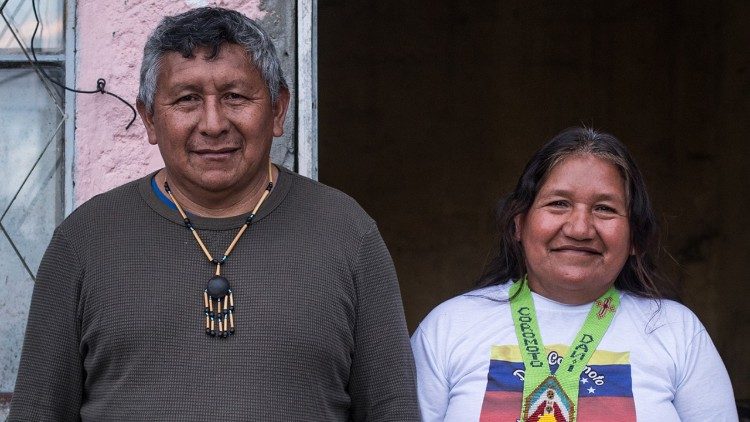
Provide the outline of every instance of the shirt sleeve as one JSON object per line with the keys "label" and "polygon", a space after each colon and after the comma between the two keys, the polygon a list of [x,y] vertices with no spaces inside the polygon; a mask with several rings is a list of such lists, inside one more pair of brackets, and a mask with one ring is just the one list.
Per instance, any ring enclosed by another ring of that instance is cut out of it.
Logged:
{"label": "shirt sleeve", "polygon": [[83,393],[84,373],[79,348],[80,327],[78,310],[80,286],[83,271],[77,256],[58,227],[41,262],[34,287],[20,364],[8,421],[78,421]]}
{"label": "shirt sleeve", "polygon": [[411,342],[417,373],[418,399],[423,422],[443,421],[446,413],[449,401],[450,388],[441,365],[436,357],[435,352],[424,331],[421,326],[412,335]]}
{"label": "shirt sleeve", "polygon": [[736,422],[738,418],[732,387],[727,371],[714,345],[703,326],[695,335],[687,348],[680,378],[676,387],[673,403],[682,421],[688,422],[699,421]]}
{"label": "shirt sleeve", "polygon": [[354,283],[357,297],[354,352],[349,382],[349,393],[351,397],[351,415],[353,420],[382,421],[419,421],[419,414],[416,396],[415,371],[395,268],[385,245],[374,223],[362,238],[354,268]]}

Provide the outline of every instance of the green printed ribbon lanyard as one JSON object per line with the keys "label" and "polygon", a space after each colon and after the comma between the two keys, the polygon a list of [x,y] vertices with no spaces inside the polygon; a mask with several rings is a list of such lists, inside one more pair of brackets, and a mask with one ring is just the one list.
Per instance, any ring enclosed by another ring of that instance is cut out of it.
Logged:
{"label": "green printed ribbon lanyard", "polygon": [[586,319],[568,351],[568,356],[564,357],[555,373],[551,373],[537,320],[532,294],[525,277],[514,283],[510,289],[511,307],[515,329],[525,368],[521,422],[534,422],[557,421],[557,415],[563,416],[565,421],[576,422],[580,375],[609,327],[620,302],[619,293],[613,286],[594,302]]}

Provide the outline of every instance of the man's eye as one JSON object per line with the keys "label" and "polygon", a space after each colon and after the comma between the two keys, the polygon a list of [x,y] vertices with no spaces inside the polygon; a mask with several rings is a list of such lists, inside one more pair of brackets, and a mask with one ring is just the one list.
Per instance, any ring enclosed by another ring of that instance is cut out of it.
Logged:
{"label": "man's eye", "polygon": [[195,101],[197,100],[197,96],[193,94],[189,94],[191,95],[186,95],[179,98],[178,98],[177,102],[188,102]]}
{"label": "man's eye", "polygon": [[227,99],[232,100],[239,100],[244,99],[244,96],[241,95],[236,93],[228,93],[226,96]]}

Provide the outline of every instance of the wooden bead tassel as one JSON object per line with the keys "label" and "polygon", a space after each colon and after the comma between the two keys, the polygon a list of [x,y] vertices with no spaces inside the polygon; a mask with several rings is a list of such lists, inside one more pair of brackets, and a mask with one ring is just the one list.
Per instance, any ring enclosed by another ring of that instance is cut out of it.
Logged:
{"label": "wooden bead tassel", "polygon": [[206,333],[212,336],[216,336],[215,325],[215,318],[213,308],[213,302],[210,298],[208,302],[209,306],[209,310],[208,315],[210,318],[210,329],[207,330]]}
{"label": "wooden bead tassel", "polygon": [[206,326],[205,328],[206,334],[210,335],[211,330],[210,327],[209,301],[208,294],[206,290],[204,290],[204,310],[206,321]]}
{"label": "wooden bead tassel", "polygon": [[235,331],[234,319],[233,316],[234,310],[233,297],[231,289],[230,289],[228,297],[229,299],[229,313],[228,313],[230,325],[229,332],[230,335],[233,335]]}
{"label": "wooden bead tassel", "polygon": [[225,338],[224,333],[224,332],[222,308],[221,300],[217,300],[217,309],[218,331],[218,335]]}

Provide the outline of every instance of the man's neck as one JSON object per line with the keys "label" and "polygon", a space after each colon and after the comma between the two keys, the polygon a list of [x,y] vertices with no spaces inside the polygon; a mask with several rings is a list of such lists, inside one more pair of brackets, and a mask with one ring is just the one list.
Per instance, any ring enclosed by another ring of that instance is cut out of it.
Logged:
{"label": "man's neck", "polygon": [[[202,190],[194,192],[190,188],[169,177],[167,169],[161,169],[155,176],[157,187],[166,195],[164,184],[165,180],[169,183],[170,189],[181,207],[191,214],[203,217],[216,218],[230,217],[245,214],[253,210],[264,193],[269,181],[267,171],[263,171],[262,176],[258,178],[249,185],[235,191],[213,192],[206,192]],[[277,180],[279,171],[275,166],[271,165],[273,182]]]}

